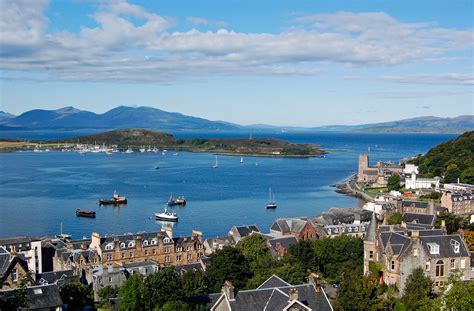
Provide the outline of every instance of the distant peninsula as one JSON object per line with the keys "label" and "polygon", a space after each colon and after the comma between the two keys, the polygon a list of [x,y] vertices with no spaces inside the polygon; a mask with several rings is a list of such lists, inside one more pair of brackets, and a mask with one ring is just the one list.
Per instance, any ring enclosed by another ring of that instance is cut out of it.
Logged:
{"label": "distant peninsula", "polygon": [[63,148],[67,145],[78,144],[105,145],[113,145],[122,150],[128,149],[151,148],[155,148],[195,152],[203,152],[227,155],[257,156],[268,157],[321,157],[327,152],[315,144],[292,144],[286,141],[272,138],[199,138],[179,139],[168,133],[161,131],[157,131],[145,129],[122,129],[109,131],[97,134],[59,140],[36,141],[4,140],[0,141],[0,151],[8,151],[25,150],[35,148],[39,144],[50,149]]}

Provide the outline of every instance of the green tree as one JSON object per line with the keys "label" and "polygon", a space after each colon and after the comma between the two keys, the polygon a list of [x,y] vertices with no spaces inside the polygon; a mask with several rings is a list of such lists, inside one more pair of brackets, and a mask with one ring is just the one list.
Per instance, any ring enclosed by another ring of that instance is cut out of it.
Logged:
{"label": "green tree", "polygon": [[155,310],[162,311],[187,311],[191,310],[190,306],[184,302],[182,301],[168,301],[160,308],[155,308]]}
{"label": "green tree", "polygon": [[378,288],[378,283],[376,279],[367,277],[355,272],[351,272],[349,273],[345,273],[339,289],[338,290],[336,296],[336,308],[340,310],[380,310],[384,308],[384,303],[380,296],[381,294]]}
{"label": "green tree", "polygon": [[448,283],[449,285],[446,291],[441,298],[444,303],[447,310],[454,310],[465,311],[472,310],[474,305],[474,282],[461,282],[460,275],[459,271],[455,271],[450,277]]}
{"label": "green tree", "polygon": [[87,306],[90,306],[94,304],[93,295],[93,291],[91,286],[82,284],[78,282],[67,284],[60,288],[60,294],[64,304],[68,304],[73,308],[79,308]]}
{"label": "green tree", "polygon": [[185,297],[190,297],[195,296],[204,295],[208,293],[208,288],[203,273],[199,271],[187,271],[182,275],[181,279],[182,281],[183,293]]}
{"label": "green tree", "polygon": [[387,186],[389,191],[394,190],[398,191],[401,187],[400,185],[401,179],[399,175],[393,175],[388,178],[388,182]]}
{"label": "green tree", "polygon": [[140,310],[144,310],[143,290],[144,284],[144,277],[139,274],[133,274],[121,287],[119,291],[120,295],[120,301],[119,306],[120,310],[127,311]]}
{"label": "green tree", "polygon": [[457,232],[460,227],[463,220],[462,218],[452,213],[447,212],[441,214],[437,216],[436,220],[435,225],[436,228],[440,228],[443,220],[445,221],[446,230],[448,234],[453,234],[451,233]]}
{"label": "green tree", "polygon": [[420,267],[413,270],[411,274],[408,276],[402,300],[407,307],[411,309],[415,310],[426,304],[426,299],[430,298],[430,294],[432,289],[432,280],[428,277],[424,275],[423,269]]}
{"label": "green tree", "polygon": [[109,285],[103,288],[98,291],[99,300],[100,304],[104,307],[111,307],[109,300],[113,298],[117,298],[119,293],[119,289],[118,288],[114,286],[114,287]]}
{"label": "green tree", "polygon": [[219,292],[226,280],[231,281],[234,287],[238,289],[245,287],[246,282],[252,275],[248,261],[239,249],[231,247],[225,247],[221,250],[219,250],[211,255],[210,260],[210,265],[206,272],[206,277],[209,288],[212,292]]}
{"label": "green tree", "polygon": [[402,219],[402,214],[398,212],[394,212],[390,217],[388,221],[388,224],[391,225],[401,224],[403,217]]}
{"label": "green tree", "polygon": [[319,269],[328,279],[334,279],[338,277],[348,265],[351,267],[363,266],[363,240],[359,238],[351,237],[344,235],[334,238],[324,238],[319,240],[313,241],[313,248],[319,265]]}
{"label": "green tree", "polygon": [[151,310],[156,307],[161,308],[166,302],[179,300],[183,298],[183,292],[181,278],[178,272],[173,267],[166,267],[153,274],[146,277],[143,282],[143,298],[146,310]]}
{"label": "green tree", "polygon": [[278,275],[280,277],[284,280],[291,284],[296,285],[305,283],[307,280],[308,274],[304,266],[300,262],[289,259],[287,255],[281,260],[281,265],[273,269],[272,274]]}
{"label": "green tree", "polygon": [[318,270],[318,262],[315,253],[313,249],[313,244],[311,241],[303,240],[298,243],[291,246],[288,251],[288,254],[292,256],[298,260],[303,266],[305,270],[311,271],[313,272]]}

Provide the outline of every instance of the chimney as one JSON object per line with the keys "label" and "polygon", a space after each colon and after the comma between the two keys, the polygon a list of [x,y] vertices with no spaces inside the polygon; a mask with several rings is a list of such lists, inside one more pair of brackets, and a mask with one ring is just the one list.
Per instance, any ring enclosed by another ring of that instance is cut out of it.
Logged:
{"label": "chimney", "polygon": [[166,233],[171,240],[173,237],[173,235],[172,228],[168,226],[162,226],[162,230],[161,231]]}
{"label": "chimney", "polygon": [[315,289],[315,290],[318,294],[321,290],[321,285],[319,275],[315,274],[316,273],[311,273],[308,278],[309,279],[309,283],[312,284]]}
{"label": "chimney", "polygon": [[460,181],[460,178],[457,178],[457,182],[459,185]]}
{"label": "chimney", "polygon": [[235,294],[234,287],[230,281],[225,281],[224,285],[222,289],[222,292],[226,295],[229,300],[235,300]]}
{"label": "chimney", "polygon": [[407,227],[406,223],[403,221],[401,223],[401,227],[406,229]]}
{"label": "chimney", "polygon": [[419,231],[417,230],[415,230],[411,232],[411,237],[415,240],[419,240]]}
{"label": "chimney", "polygon": [[200,242],[202,239],[202,233],[201,231],[193,230],[192,229],[192,235],[193,237],[196,236]]}
{"label": "chimney", "polygon": [[298,300],[298,292],[296,288],[291,288],[289,291],[289,299],[290,301],[297,300]]}

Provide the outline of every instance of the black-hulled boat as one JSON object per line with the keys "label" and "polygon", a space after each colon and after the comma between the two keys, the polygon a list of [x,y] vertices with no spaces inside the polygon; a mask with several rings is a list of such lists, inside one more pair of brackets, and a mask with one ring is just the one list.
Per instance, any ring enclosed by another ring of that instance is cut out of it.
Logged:
{"label": "black-hulled boat", "polygon": [[112,199],[100,199],[99,202],[100,205],[111,205],[126,204],[127,202],[127,200],[125,196],[122,196],[115,192],[114,190],[114,194]]}
{"label": "black-hulled boat", "polygon": [[88,210],[76,209],[76,216],[81,217],[95,218],[96,216],[96,212],[91,210]]}
{"label": "black-hulled boat", "polygon": [[168,198],[167,204],[168,206],[185,205],[187,204],[186,200],[184,196],[181,196],[177,198],[174,198],[172,194],[171,195],[169,199]]}

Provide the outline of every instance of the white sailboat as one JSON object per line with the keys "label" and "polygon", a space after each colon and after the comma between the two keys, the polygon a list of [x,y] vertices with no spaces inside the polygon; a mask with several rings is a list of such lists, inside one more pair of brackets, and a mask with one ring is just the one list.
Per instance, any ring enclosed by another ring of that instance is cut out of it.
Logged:
{"label": "white sailboat", "polygon": [[214,163],[213,168],[218,168],[219,167],[218,162],[217,156],[215,156],[215,165]]}
{"label": "white sailboat", "polygon": [[244,162],[243,157],[241,157],[240,162],[240,164],[243,164]]}
{"label": "white sailboat", "polygon": [[272,198],[272,192],[270,187],[269,189],[269,201],[266,207],[268,209],[273,209],[277,208],[277,205],[275,201],[274,194]]}

